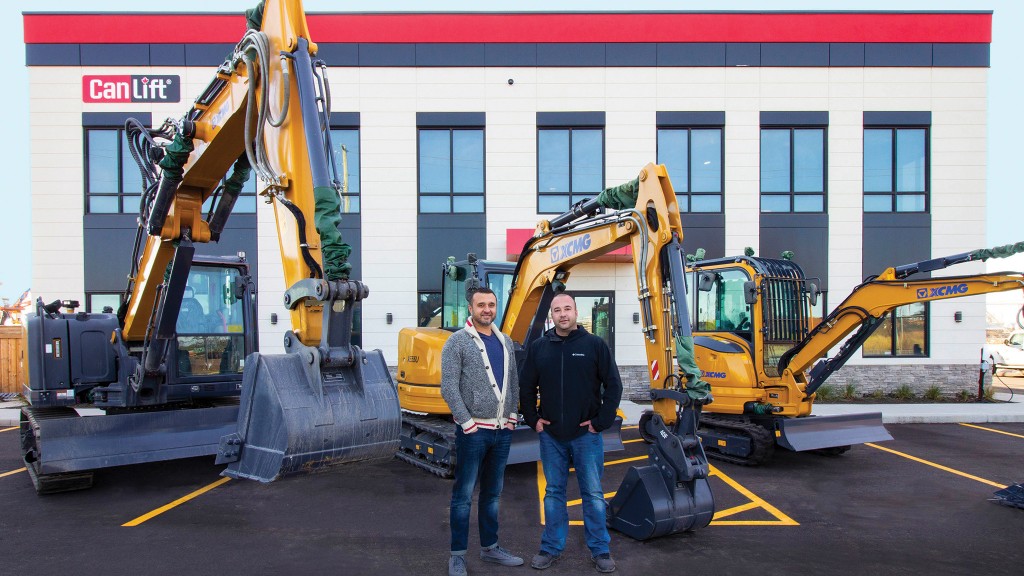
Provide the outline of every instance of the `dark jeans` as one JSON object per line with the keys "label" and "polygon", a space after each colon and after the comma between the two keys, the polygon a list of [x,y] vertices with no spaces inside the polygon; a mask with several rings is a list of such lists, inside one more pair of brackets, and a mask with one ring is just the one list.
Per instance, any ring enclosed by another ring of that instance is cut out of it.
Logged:
{"label": "dark jeans", "polygon": [[455,478],[450,507],[451,549],[452,555],[464,555],[468,547],[469,522],[474,488],[479,483],[478,521],[481,546],[488,549],[498,543],[498,519],[500,495],[503,487],[504,472],[510,448],[512,431],[505,429],[496,430],[478,429],[474,433],[466,434],[457,426],[456,437],[456,455]]}
{"label": "dark jeans", "polygon": [[540,454],[547,486],[544,498],[545,524],[540,550],[555,556],[560,555],[564,548],[569,524],[566,500],[566,490],[571,460],[574,465],[581,495],[586,543],[593,556],[609,552],[610,537],[606,524],[606,505],[601,483],[604,465],[603,439],[600,434],[588,432],[577,438],[567,442],[558,440],[542,431],[539,435]]}

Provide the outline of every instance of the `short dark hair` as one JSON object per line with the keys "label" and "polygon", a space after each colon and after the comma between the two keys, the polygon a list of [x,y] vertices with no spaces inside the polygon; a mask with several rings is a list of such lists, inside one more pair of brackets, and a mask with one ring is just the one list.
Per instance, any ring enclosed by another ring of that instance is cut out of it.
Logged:
{"label": "short dark hair", "polygon": [[473,288],[466,291],[466,298],[467,302],[472,303],[473,297],[477,294],[491,294],[496,296],[493,290],[488,287],[484,286]]}
{"label": "short dark hair", "polygon": [[573,302],[575,307],[576,301],[575,297],[571,292],[567,291],[563,291],[561,292],[555,293],[552,297],[552,301],[553,301],[555,297],[562,296],[566,296],[570,298]]}

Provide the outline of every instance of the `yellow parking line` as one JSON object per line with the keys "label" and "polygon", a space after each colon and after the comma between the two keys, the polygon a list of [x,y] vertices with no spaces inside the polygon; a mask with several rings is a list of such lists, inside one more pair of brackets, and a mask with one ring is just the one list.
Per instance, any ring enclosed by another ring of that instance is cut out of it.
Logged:
{"label": "yellow parking line", "polygon": [[224,477],[216,481],[187,495],[172,502],[136,518],[122,525],[124,527],[132,527],[137,526],[157,516],[209,491],[229,481],[229,477]]}
{"label": "yellow parking line", "polygon": [[624,440],[623,443],[624,444],[641,442],[644,440],[642,439],[633,439],[631,440]]}
{"label": "yellow parking line", "polygon": [[7,432],[17,430],[21,427],[18,426],[14,426],[16,427],[12,427],[1,429],[0,428],[0,433],[5,432]]}
{"label": "yellow parking line", "polygon": [[981,430],[1002,434],[1018,438],[1024,439],[1024,435],[1016,434],[1000,430],[970,424],[966,423],[959,423],[959,425],[967,427],[975,428]]}
{"label": "yellow parking line", "polygon": [[17,473],[26,471],[28,469],[24,467],[22,467],[22,468],[9,471],[8,472],[0,473],[0,478],[1,478],[12,475]]}
{"label": "yellow parking line", "polygon": [[745,511],[758,508],[759,504],[755,502],[748,502],[748,503],[730,508],[728,509],[715,512],[714,517],[715,519],[719,519],[734,515]]}
{"label": "yellow parking line", "polygon": [[772,525],[797,526],[800,524],[744,487],[727,475],[723,473],[715,467],[710,466],[711,475],[716,475],[727,484],[735,490],[745,496],[758,507],[762,508],[777,519],[773,521],[746,521],[712,520],[711,525],[755,526],[762,525]]}
{"label": "yellow parking line", "polygon": [[944,466],[916,457],[871,443],[865,443],[865,445],[887,452],[951,473],[957,475],[986,484],[1002,489],[1008,486],[1001,484],[963,472]]}
{"label": "yellow parking line", "polygon": [[638,429],[638,425],[632,425],[628,426],[622,426],[621,429],[622,430]]}

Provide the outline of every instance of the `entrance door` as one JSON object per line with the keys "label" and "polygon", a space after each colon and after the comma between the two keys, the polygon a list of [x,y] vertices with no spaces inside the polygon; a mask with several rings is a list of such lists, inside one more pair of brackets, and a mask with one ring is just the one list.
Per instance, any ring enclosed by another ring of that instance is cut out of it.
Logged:
{"label": "entrance door", "polygon": [[610,291],[588,291],[586,292],[574,292],[578,314],[578,324],[584,327],[587,331],[597,335],[604,339],[614,355],[614,293]]}

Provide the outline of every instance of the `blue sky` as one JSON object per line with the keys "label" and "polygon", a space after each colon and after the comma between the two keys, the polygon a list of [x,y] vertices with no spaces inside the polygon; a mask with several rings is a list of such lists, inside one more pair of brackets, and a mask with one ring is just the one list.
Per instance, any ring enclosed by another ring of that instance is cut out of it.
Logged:
{"label": "blue sky", "polygon": [[[1024,240],[1024,199],[1016,169],[1021,162],[1018,141],[1024,129],[1019,100],[1024,87],[1019,59],[1024,52],[1021,31],[1024,27],[1024,2],[1017,0],[960,1],[936,0],[902,0],[876,1],[820,0],[813,2],[794,0],[698,0],[689,2],[648,0],[575,2],[563,0],[533,0],[477,2],[442,0],[428,2],[404,0],[349,1],[305,0],[306,11],[429,11],[666,10],[758,10],[897,10],[994,10],[989,92],[987,247]],[[3,218],[0,228],[0,297],[17,298],[31,283],[30,216],[27,74],[25,69],[21,12],[108,11],[243,12],[258,0],[178,0],[173,3],[114,0],[87,2],[64,0],[7,0],[0,4],[0,39],[8,56],[0,65],[7,90],[0,92],[0,104],[6,112],[6,128],[9,144],[2,157],[7,183],[0,195]]]}

